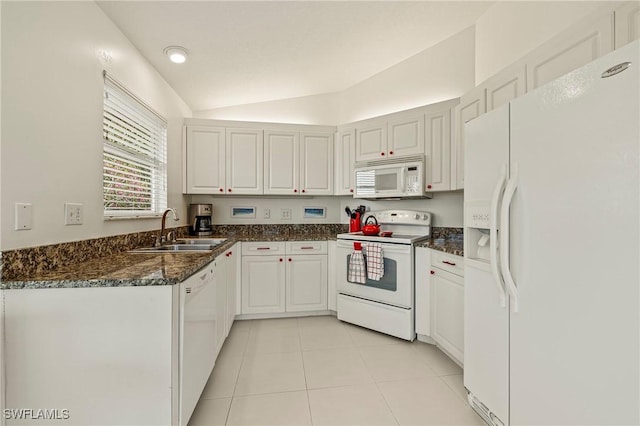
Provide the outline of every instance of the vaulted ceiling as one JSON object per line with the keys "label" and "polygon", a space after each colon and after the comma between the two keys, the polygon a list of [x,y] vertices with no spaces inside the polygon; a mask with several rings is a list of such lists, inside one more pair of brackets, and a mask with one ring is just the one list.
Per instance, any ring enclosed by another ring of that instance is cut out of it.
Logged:
{"label": "vaulted ceiling", "polygon": [[[462,2],[452,1],[296,1],[292,2],[276,1],[98,1],[100,7],[159,72],[194,111],[280,99],[341,91],[362,81],[434,45],[472,25],[494,3],[479,1]],[[178,45],[189,49],[188,62],[179,65],[170,63],[162,50],[169,45]]]}

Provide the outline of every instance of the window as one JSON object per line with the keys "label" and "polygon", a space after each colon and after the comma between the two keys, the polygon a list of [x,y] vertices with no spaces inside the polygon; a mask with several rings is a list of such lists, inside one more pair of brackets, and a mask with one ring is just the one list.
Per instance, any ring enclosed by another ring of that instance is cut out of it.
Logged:
{"label": "window", "polygon": [[105,219],[156,216],[163,212],[167,205],[167,167],[166,152],[167,140],[166,121],[159,115],[104,71],[103,153],[103,194]]}

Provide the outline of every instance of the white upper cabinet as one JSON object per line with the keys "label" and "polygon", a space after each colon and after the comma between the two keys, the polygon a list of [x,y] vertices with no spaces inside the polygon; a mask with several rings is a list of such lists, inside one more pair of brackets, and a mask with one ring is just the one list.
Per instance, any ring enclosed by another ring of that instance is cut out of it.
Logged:
{"label": "white upper cabinet", "polygon": [[482,85],[486,90],[486,106],[487,112],[497,108],[526,93],[526,69],[524,64],[519,63],[513,66],[508,67],[489,79]]}
{"label": "white upper cabinet", "polygon": [[183,192],[193,194],[216,194],[225,192],[225,129],[219,127],[189,126],[186,130],[185,140],[183,146],[183,151],[185,158],[184,171],[185,171]]}
{"label": "white upper cabinet", "polygon": [[334,145],[333,134],[300,132],[300,193],[307,195],[333,195],[333,165]]}
{"label": "white upper cabinet", "polygon": [[264,131],[264,194],[271,194],[292,195],[298,192],[300,187],[299,179],[300,173],[299,150],[300,152],[299,133],[290,131]]}
{"label": "white upper cabinet", "polygon": [[355,129],[349,129],[347,130],[342,130],[338,132],[335,147],[335,157],[334,161],[335,179],[335,195],[353,195],[354,191],[354,175],[355,153]]}
{"label": "white upper cabinet", "polygon": [[460,103],[455,110],[455,124],[456,132],[455,143],[452,149],[452,154],[454,157],[451,176],[452,182],[451,189],[460,189],[464,188],[464,142],[465,138],[464,127],[465,123],[478,117],[486,112],[486,89],[482,87],[477,87],[460,99]]}
{"label": "white upper cabinet", "polygon": [[529,55],[526,60],[527,90],[532,90],[586,64],[607,53],[614,49],[613,14],[607,14],[599,19],[585,24],[576,26],[552,39]]}
{"label": "white upper cabinet", "polygon": [[424,154],[424,116],[423,113],[412,115],[401,114],[396,118],[390,119],[387,126],[388,130],[387,134],[388,138],[387,150],[387,154],[389,158],[404,156],[419,155]]}
{"label": "white upper cabinet", "polygon": [[387,127],[386,120],[371,120],[356,128],[356,162],[374,160],[385,159],[387,154]]}
{"label": "white upper cabinet", "polygon": [[356,125],[356,162],[386,159],[390,158],[424,154],[424,114],[413,111],[406,113],[398,113],[383,119],[371,119]]}
{"label": "white upper cabinet", "polygon": [[635,40],[640,39],[640,2],[634,1],[625,4],[617,9],[615,11],[615,45],[616,49],[625,45]]}
{"label": "white upper cabinet", "polygon": [[234,129],[226,128],[226,156],[227,160],[226,183],[226,194],[241,194],[246,195],[263,193],[263,164],[264,160],[263,151],[263,131],[251,129]]}
{"label": "white upper cabinet", "polygon": [[441,111],[429,113],[425,115],[426,133],[425,149],[430,165],[430,178],[426,184],[427,191],[445,191],[451,189],[450,183],[451,173],[451,109],[446,109],[445,111]]}

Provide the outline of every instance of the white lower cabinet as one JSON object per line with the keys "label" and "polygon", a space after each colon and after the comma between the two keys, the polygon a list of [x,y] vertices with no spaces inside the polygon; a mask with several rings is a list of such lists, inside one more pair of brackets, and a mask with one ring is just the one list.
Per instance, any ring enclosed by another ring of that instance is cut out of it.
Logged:
{"label": "white lower cabinet", "polygon": [[265,250],[248,255],[244,252],[246,247],[243,243],[242,270],[242,314],[271,313],[285,313],[285,263],[284,252],[280,255],[272,255],[268,250],[275,246],[282,245],[285,243],[264,243]]}
{"label": "white lower cabinet", "polygon": [[423,340],[422,337],[429,337],[431,333],[430,302],[430,290],[431,250],[427,248],[422,248],[418,247],[415,251],[415,330],[418,335],[418,340]]}
{"label": "white lower cabinet", "polygon": [[289,255],[287,259],[286,270],[286,312],[292,312],[323,310],[327,309],[327,255]]}
{"label": "white lower cabinet", "polygon": [[[38,409],[58,410],[57,416],[69,416],[64,425],[186,425],[203,390],[235,314],[234,285],[239,245],[235,245],[186,280],[175,285],[82,288],[63,288],[8,290],[2,291],[4,314],[5,407]],[[26,424],[24,420],[5,418],[5,425]],[[228,309],[233,305],[233,318]]]}
{"label": "white lower cabinet", "polygon": [[300,241],[298,242],[271,242],[243,243],[242,268],[242,314],[267,314],[291,312],[320,311],[327,310],[328,262],[326,241]]}
{"label": "white lower cabinet", "polygon": [[430,298],[431,336],[438,346],[461,365],[463,364],[464,344],[464,292],[463,261],[461,257],[447,254],[439,251],[431,250],[431,268],[429,272]]}
{"label": "white lower cabinet", "polygon": [[[5,318],[4,363],[6,367],[6,408],[34,408],[68,410],[69,419],[59,423],[78,425],[178,425],[179,404],[178,397],[178,317],[179,285],[169,286],[4,290]],[[5,425],[26,424],[25,420],[7,419]]]}

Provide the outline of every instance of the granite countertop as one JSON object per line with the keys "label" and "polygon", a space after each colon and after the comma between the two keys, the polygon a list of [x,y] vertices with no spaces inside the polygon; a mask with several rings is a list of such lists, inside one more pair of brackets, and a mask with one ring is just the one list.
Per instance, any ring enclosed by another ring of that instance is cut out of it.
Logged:
{"label": "granite countertop", "polygon": [[135,253],[123,252],[78,263],[59,267],[55,269],[24,277],[19,277],[9,280],[3,280],[0,284],[0,289],[72,288],[96,287],[142,286],[173,285],[183,281],[208,264],[239,241],[271,241],[336,240],[336,234],[318,233],[253,233],[237,237],[225,235],[206,237],[207,238],[228,238],[225,242],[215,247],[212,252],[200,253]]}
{"label": "granite countertop", "polygon": [[463,239],[462,234],[454,234],[446,236],[445,238],[434,238],[426,240],[416,244],[416,247],[424,247],[432,249],[437,250],[450,254],[459,256],[463,256]]}

